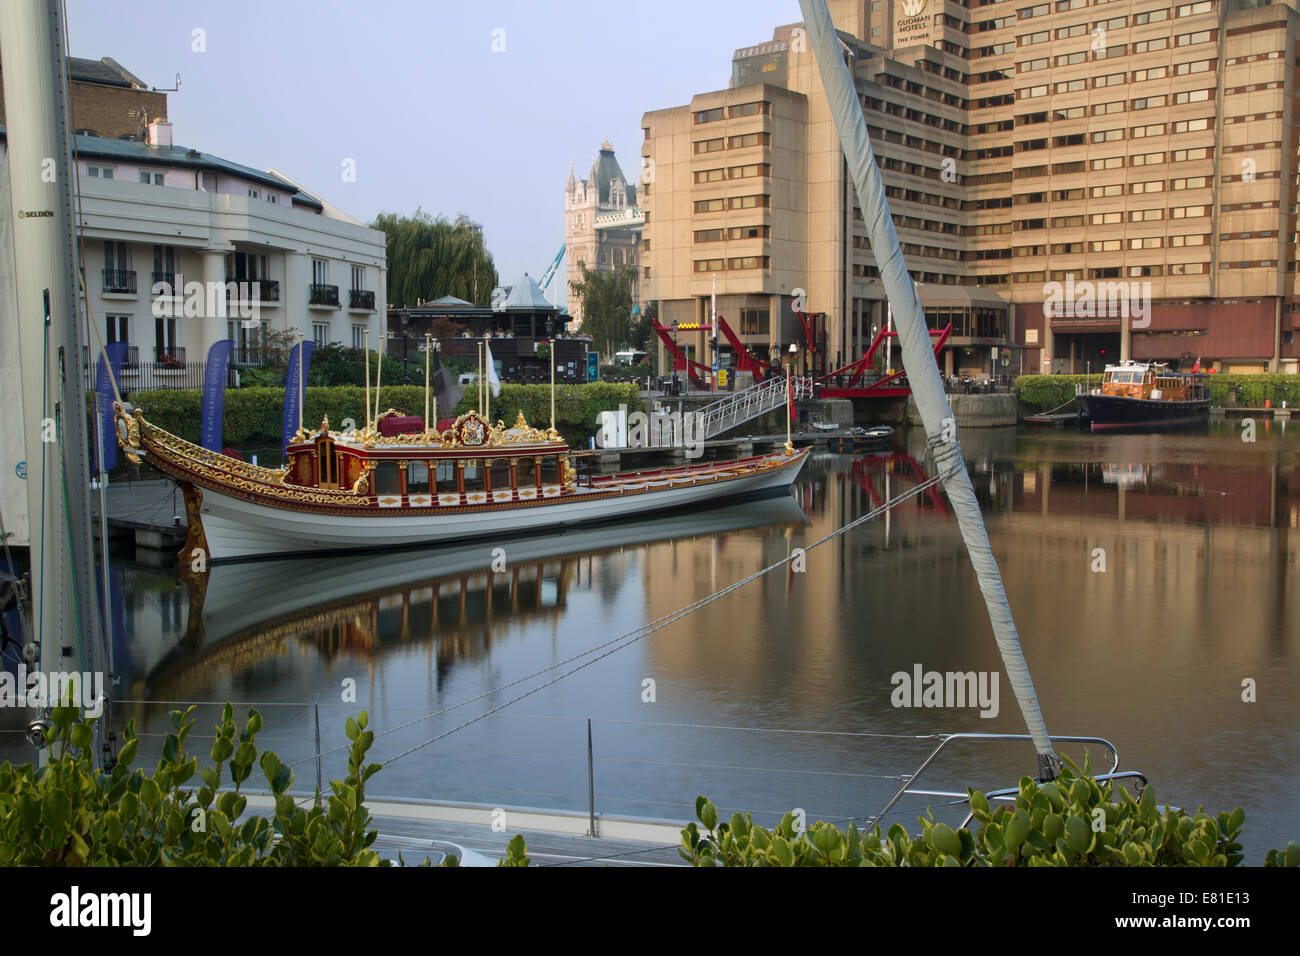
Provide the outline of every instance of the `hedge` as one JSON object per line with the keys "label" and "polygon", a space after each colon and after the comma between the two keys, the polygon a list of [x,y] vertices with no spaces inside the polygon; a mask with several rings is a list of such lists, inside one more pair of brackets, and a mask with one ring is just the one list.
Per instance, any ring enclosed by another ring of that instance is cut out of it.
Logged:
{"label": "hedge", "polygon": [[[283,411],[283,388],[244,388],[225,391],[223,443],[233,446],[272,446],[280,443]],[[620,404],[638,405],[638,389],[632,384],[598,382],[589,384],[556,386],[556,427],[573,444],[584,446],[597,428],[597,413],[617,409]],[[201,391],[197,390],[157,390],[137,393],[131,398],[149,422],[197,444],[200,438]],[[304,423],[315,428],[327,414],[332,427],[342,429],[344,420],[350,417],[357,426],[365,424],[364,388],[349,386],[308,387],[305,391]],[[550,386],[505,384],[491,403],[491,418],[512,424],[521,409],[531,426],[544,427],[550,422]],[[424,391],[422,386],[384,386],[380,396],[380,412],[392,408],[407,414],[423,415]],[[477,392],[468,389],[452,414],[440,408],[438,418],[454,417],[477,407]]]}
{"label": "hedge", "polygon": [[[1206,377],[1212,405],[1220,406],[1263,407],[1266,399],[1279,407],[1284,400],[1290,406],[1300,405],[1300,375],[1288,374],[1216,374]],[[1062,405],[1073,399],[1076,383],[1084,383],[1085,375],[1024,375],[1016,378],[1014,384],[1021,403],[1033,411],[1045,411]],[[1094,388],[1101,383],[1101,373],[1092,373],[1091,381]]]}

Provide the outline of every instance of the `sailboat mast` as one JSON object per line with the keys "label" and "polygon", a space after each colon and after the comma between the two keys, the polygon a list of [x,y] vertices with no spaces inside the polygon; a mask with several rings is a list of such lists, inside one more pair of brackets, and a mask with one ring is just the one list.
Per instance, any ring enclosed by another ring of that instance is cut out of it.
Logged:
{"label": "sailboat mast", "polygon": [[1058,761],[1053,751],[980,510],[956,437],[955,419],[942,385],[917,291],[906,266],[890,214],[881,174],[874,156],[863,111],[825,0],[799,0],[807,33],[869,233],[869,238],[888,300],[900,304],[895,318],[902,358],[930,447],[984,596],[999,652],[1038,755],[1039,776],[1047,780],[1056,777]]}
{"label": "sailboat mast", "polygon": [[[22,423],[26,468],[28,513],[31,517],[31,590],[33,629],[25,638],[39,647],[40,669],[47,674],[68,669],[98,675],[105,694],[109,691],[96,641],[98,606],[93,568],[83,370],[77,290],[78,269],[72,211],[73,162],[65,65],[62,10],[59,0],[14,0],[0,4],[0,59],[4,64],[4,94],[8,148],[4,171],[10,181],[19,352],[22,364]],[[77,679],[77,691],[85,702],[91,689]],[[40,749],[37,762],[48,761],[48,749]]]}

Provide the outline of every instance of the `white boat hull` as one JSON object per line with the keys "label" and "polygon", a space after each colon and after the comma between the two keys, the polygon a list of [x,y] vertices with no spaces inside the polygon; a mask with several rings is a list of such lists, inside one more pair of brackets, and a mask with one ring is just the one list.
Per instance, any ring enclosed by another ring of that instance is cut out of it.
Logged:
{"label": "white boat hull", "polygon": [[543,505],[497,506],[480,511],[457,510],[439,514],[406,515],[395,513],[343,517],[279,508],[230,496],[208,486],[202,489],[201,517],[211,563],[245,558],[407,547],[451,542],[472,538],[504,537],[612,520],[748,496],[756,497],[789,487],[808,458],[806,452],[787,466],[719,481],[673,488],[669,487],[613,497],[586,491]]}

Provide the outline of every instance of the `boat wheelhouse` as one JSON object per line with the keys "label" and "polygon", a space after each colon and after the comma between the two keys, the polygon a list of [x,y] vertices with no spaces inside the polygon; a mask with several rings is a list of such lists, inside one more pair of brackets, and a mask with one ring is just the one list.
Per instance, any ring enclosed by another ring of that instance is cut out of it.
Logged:
{"label": "boat wheelhouse", "polygon": [[489,536],[495,541],[511,535],[535,533],[741,497],[756,497],[788,490],[808,456],[790,444],[776,453],[594,477],[578,475],[572,452],[556,430],[531,428],[520,413],[514,425],[494,424],[472,410],[441,431],[426,428],[420,417],[405,417],[390,409],[361,431],[332,432],[327,419],[314,432],[300,428],[288,446],[283,469],[264,468],[197,446],[145,421],[141,411],[115,407],[119,443],[135,462],[143,456],[181,486],[187,510],[187,537],[181,556],[186,564],[199,551],[211,562],[253,557],[321,554],[446,543]]}
{"label": "boat wheelhouse", "polygon": [[1203,422],[1208,418],[1209,398],[1204,376],[1198,373],[1175,372],[1163,363],[1127,361],[1118,365],[1106,366],[1101,386],[1079,396],[1092,430],[1115,429],[1143,429],[1181,426]]}

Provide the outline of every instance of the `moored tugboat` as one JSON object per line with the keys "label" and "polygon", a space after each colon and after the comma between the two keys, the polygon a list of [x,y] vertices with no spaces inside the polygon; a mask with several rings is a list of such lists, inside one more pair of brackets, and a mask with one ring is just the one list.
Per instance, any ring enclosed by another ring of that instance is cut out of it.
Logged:
{"label": "moored tugboat", "polygon": [[1162,363],[1129,361],[1118,365],[1107,366],[1101,386],[1079,396],[1091,430],[1141,430],[1176,427],[1200,424],[1208,419],[1209,397],[1203,374],[1175,372]]}

